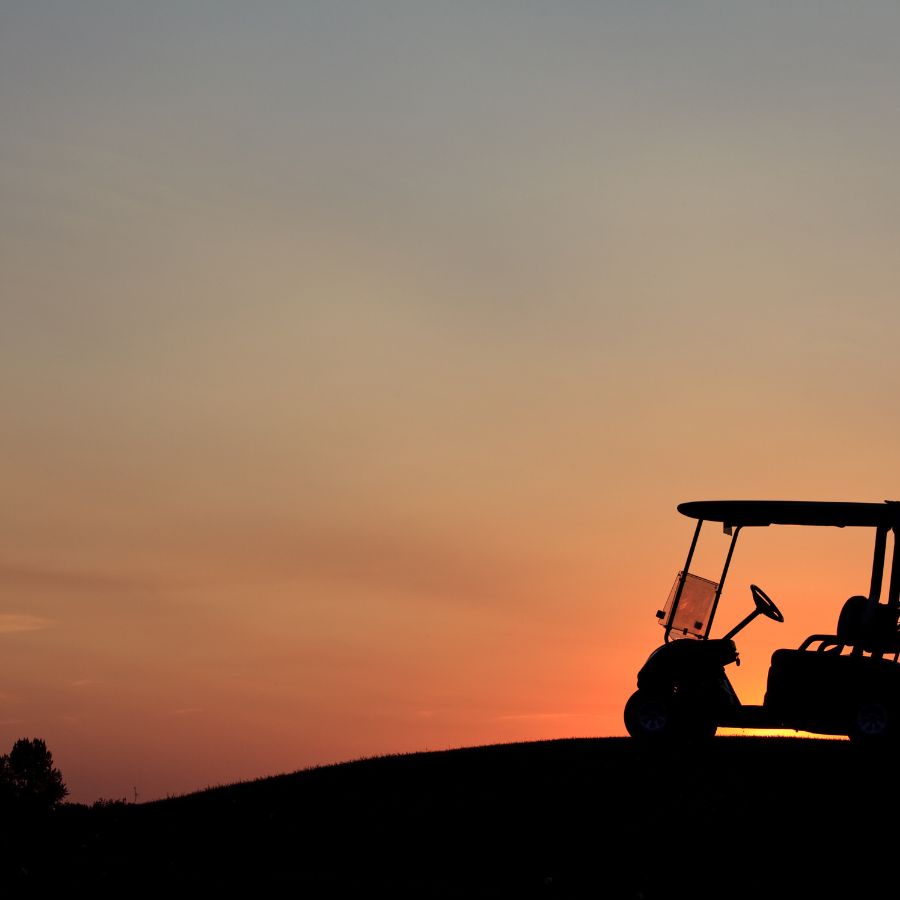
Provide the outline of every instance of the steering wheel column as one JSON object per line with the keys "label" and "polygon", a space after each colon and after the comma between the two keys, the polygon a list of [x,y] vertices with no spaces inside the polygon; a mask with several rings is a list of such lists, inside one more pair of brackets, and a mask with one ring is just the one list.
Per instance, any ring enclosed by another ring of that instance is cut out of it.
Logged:
{"label": "steering wheel column", "polygon": [[771,598],[760,588],[751,583],[750,588],[755,608],[746,618],[728,632],[724,637],[728,640],[732,638],[758,616],[762,615],[780,623],[784,622],[784,616]]}

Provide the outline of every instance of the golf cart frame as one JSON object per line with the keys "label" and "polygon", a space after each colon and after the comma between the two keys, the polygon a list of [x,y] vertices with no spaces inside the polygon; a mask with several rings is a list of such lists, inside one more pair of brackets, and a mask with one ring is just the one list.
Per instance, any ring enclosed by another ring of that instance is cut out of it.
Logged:
{"label": "golf cart frame", "polygon": [[[664,609],[656,613],[664,632],[664,643],[652,652],[637,675],[637,688],[624,707],[625,728],[633,738],[648,741],[712,737],[720,726],[753,729],[787,729],[813,733],[848,736],[851,740],[881,745],[900,740],[900,567],[900,503],[722,500],[682,503],[677,508],[680,513],[697,521],[683,570],[678,573]],[[760,615],[782,623],[785,617],[767,594],[755,584],[750,586],[755,609],[719,639],[709,636],[740,533],[745,528],[771,525],[824,526],[870,529],[875,537],[869,595],[855,595],[844,601],[834,633],[810,634],[797,649],[778,649],[772,654],[763,705],[742,705],[727,676],[724,667],[739,661],[734,637]],[[705,523],[719,523],[731,537],[720,578],[714,583],[689,571]],[[890,578],[885,603],[882,596],[888,533],[893,533]]]}

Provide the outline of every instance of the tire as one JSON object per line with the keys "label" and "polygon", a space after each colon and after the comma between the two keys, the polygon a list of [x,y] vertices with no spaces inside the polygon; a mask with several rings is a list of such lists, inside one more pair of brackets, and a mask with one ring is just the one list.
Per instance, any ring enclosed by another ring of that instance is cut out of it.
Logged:
{"label": "tire", "polygon": [[626,729],[631,737],[643,740],[660,740],[670,735],[673,730],[673,708],[672,698],[652,695],[638,690],[627,701],[624,711],[624,721]]}
{"label": "tire", "polygon": [[638,689],[627,701],[624,711],[624,723],[629,735],[633,738],[647,742],[660,742],[710,739],[716,732],[716,725],[713,717],[706,715],[702,709],[687,708],[679,703],[675,695],[650,693]]}
{"label": "tire", "polygon": [[857,743],[869,745],[880,745],[897,740],[898,730],[897,713],[892,706],[879,699],[860,701],[852,711],[849,732],[850,739]]}

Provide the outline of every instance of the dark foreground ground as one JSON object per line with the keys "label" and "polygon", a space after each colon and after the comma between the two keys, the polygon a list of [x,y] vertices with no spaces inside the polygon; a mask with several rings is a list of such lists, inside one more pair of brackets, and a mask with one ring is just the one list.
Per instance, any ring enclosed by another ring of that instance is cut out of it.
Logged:
{"label": "dark foreground ground", "polygon": [[572,739],[375,758],[223,787],[147,804],[65,805],[48,821],[21,824],[3,834],[3,897],[80,894],[87,896],[213,896],[224,892],[252,897],[367,897],[540,898],[799,897],[893,893],[900,880],[900,854],[893,818],[900,796],[897,754],[869,751],[842,741],[719,736],[706,746],[656,752],[625,738]]}

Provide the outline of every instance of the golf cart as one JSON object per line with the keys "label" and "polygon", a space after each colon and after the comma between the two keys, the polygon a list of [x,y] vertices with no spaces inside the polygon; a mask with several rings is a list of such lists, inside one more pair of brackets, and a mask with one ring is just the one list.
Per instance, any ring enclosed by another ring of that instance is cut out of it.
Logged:
{"label": "golf cart", "polygon": [[[637,689],[625,704],[624,723],[630,736],[646,741],[712,737],[719,726],[752,729],[788,729],[813,733],[848,736],[851,740],[881,745],[900,740],[900,540],[900,502],[870,503],[791,501],[723,500],[682,503],[677,511],[697,521],[683,570],[677,575],[664,609],[656,613],[664,632],[664,643],[653,651],[637,675]],[[728,678],[724,667],[739,662],[734,637],[759,616],[783,623],[784,616],[769,596],[757,585],[750,584],[753,611],[719,638],[710,637],[713,621],[739,536],[743,528],[774,525],[827,526],[871,529],[875,540],[869,594],[851,596],[843,604],[833,633],[810,634],[796,649],[778,649],[772,654],[763,705],[742,705]],[[720,523],[730,539],[721,574],[716,583],[689,571],[704,523]],[[881,599],[888,532],[894,532],[889,586],[885,603]]]}

